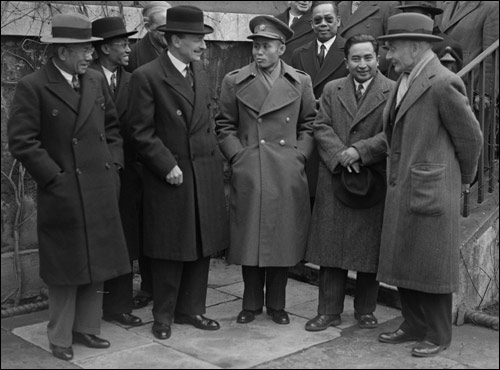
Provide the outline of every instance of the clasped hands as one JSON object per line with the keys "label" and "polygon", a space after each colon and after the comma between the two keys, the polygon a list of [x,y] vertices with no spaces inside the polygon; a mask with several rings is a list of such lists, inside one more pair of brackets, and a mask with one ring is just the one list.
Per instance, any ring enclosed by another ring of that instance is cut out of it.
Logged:
{"label": "clasped hands", "polygon": [[353,172],[359,173],[360,171],[360,157],[359,152],[353,147],[351,147],[347,149],[340,153],[339,158],[339,163],[344,167],[346,167],[349,172]]}

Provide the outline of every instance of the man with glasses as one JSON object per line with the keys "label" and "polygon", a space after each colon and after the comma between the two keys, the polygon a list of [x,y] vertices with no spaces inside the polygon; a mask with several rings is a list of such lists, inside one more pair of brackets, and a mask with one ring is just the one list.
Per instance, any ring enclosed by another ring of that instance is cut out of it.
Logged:
{"label": "man with glasses", "polygon": [[[131,261],[138,258],[142,235],[140,234],[142,219],[142,189],[139,169],[137,165],[137,156],[131,144],[125,128],[128,103],[128,87],[131,74],[125,71],[124,67],[128,65],[130,50],[128,37],[138,32],[136,31],[127,32],[123,19],[119,17],[108,17],[96,20],[92,24],[92,35],[103,39],[94,43],[98,59],[90,66],[105,77],[109,87],[109,91],[115,104],[120,122],[120,132],[124,142],[123,148],[124,150],[125,168],[120,171],[121,184],[119,201],[121,218],[128,249],[128,254]],[[143,323],[139,317],[132,315],[133,272],[105,282],[104,287],[105,294],[103,300],[103,319],[107,321],[115,321],[128,326],[138,326]]]}
{"label": "man with glasses", "polygon": [[40,261],[40,275],[49,288],[49,321],[47,329],[51,349],[54,356],[64,360],[71,360],[73,356],[72,343],[79,343],[92,348],[106,348],[110,346],[109,341],[96,337],[100,332],[103,282],[128,273],[131,269],[120,219],[118,200],[120,179],[118,171],[123,165],[123,151],[117,114],[104,77],[98,72],[88,69],[94,50],[91,43],[100,39],[92,36],[91,23],[87,17],[77,14],[60,14],[52,18],[52,36],[42,37],[41,42],[53,44],[53,57],[39,70],[24,78],[18,83],[8,124],[9,150],[22,163],[38,185],[37,198],[38,237]]}
{"label": "man with glasses", "polygon": [[[338,16],[338,7],[331,1],[318,1],[313,5],[312,14],[312,29],[317,39],[294,51],[291,64],[292,66],[309,74],[312,80],[315,98],[318,106],[319,99],[323,91],[324,86],[330,81],[347,76],[348,71],[344,63],[344,55],[343,48],[346,40],[337,35],[337,29],[340,23],[340,19]],[[319,160],[319,156],[316,147],[306,165],[311,205],[314,204],[318,176]]]}

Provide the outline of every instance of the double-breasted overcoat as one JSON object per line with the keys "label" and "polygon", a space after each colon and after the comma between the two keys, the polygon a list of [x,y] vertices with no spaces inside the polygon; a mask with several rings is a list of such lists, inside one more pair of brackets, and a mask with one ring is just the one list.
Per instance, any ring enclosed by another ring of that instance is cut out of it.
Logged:
{"label": "double-breasted overcoat", "polygon": [[363,209],[354,209],[344,205],[335,196],[333,190],[334,176],[332,172],[339,163],[339,156],[341,152],[352,146],[359,152],[361,163],[385,175],[386,145],[382,129],[382,113],[389,95],[395,83],[385,77],[379,72],[373,79],[359,104],[356,103],[354,82],[351,76],[333,81],[327,84],[321,99],[320,108],[313,126],[316,143],[321,158],[316,202],[313,211],[306,257],[306,260],[322,266],[372,273],[377,271],[384,205],[383,199],[372,207]]}
{"label": "double-breasted overcoat", "polygon": [[310,216],[310,206],[307,179],[303,167],[313,148],[312,124],[315,104],[310,77],[281,62],[281,74],[270,91],[257,73],[255,62],[229,74],[223,80],[220,102],[220,112],[216,119],[216,128],[222,152],[231,164],[232,174],[230,185],[230,245],[228,258],[231,263],[263,267],[293,266],[304,257]]}
{"label": "double-breasted overcoat", "polygon": [[130,265],[121,223],[118,204],[119,182],[118,165],[123,167],[123,153],[117,114],[103,76],[90,68],[80,78],[80,98],[50,60],[42,69],[22,79],[17,87],[8,124],[9,146],[11,152],[26,168],[38,185],[37,195],[38,205],[38,236],[40,260],[40,274],[45,283],[52,285],[80,285],[104,281],[130,272]]}
{"label": "double-breasted overcoat", "polygon": [[[144,254],[150,258],[178,261],[193,261],[203,257],[207,257],[226,248],[228,241],[228,229],[223,178],[223,159],[216,140],[212,115],[210,109],[209,91],[206,74],[200,61],[191,63],[194,79],[194,90],[172,63],[165,50],[160,57],[140,67],[133,72],[130,84],[129,105],[134,108],[129,110],[130,135],[138,151],[139,158],[143,164],[144,198]],[[166,177],[177,164],[183,173],[183,183],[179,187],[166,182]]]}
{"label": "double-breasted overcoat", "polygon": [[395,109],[396,89],[390,96],[384,111],[384,132],[388,143],[387,192],[377,280],[399,287],[430,293],[445,294],[456,291],[458,287],[460,236],[460,206],[461,184],[471,184],[475,176],[478,158],[482,145],[482,136],[479,125],[472,111],[461,79],[441,65],[435,55],[411,84],[398,109]]}

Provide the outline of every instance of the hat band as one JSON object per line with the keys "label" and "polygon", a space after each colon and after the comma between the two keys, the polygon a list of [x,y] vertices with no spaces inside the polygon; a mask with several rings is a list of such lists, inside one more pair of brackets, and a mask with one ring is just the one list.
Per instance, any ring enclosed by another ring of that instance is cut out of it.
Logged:
{"label": "hat band", "polygon": [[420,29],[409,30],[407,29],[392,29],[388,31],[388,35],[397,34],[409,34],[407,33],[423,34],[432,35],[432,30],[429,30],[420,28]]}
{"label": "hat band", "polygon": [[83,29],[82,28],[62,27],[52,27],[52,34],[53,38],[65,38],[80,39],[84,40],[92,38],[92,32],[91,28],[87,28]]}

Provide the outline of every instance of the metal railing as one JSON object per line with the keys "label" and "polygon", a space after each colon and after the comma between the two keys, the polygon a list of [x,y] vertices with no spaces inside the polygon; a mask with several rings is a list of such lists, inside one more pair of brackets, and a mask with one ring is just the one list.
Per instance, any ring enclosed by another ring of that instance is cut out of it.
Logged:
{"label": "metal railing", "polygon": [[[484,203],[486,182],[487,180],[488,193],[493,193],[495,186],[495,163],[498,153],[497,123],[498,115],[499,43],[499,39],[458,72],[458,76],[462,78],[466,84],[468,97],[479,121],[481,129],[485,138],[482,152],[479,160],[477,178],[477,191],[478,195],[477,202],[479,204]],[[462,213],[463,217],[468,217],[470,208],[470,192],[463,193],[463,204]],[[493,80],[486,81],[486,64],[492,62],[488,58],[493,58]]]}

